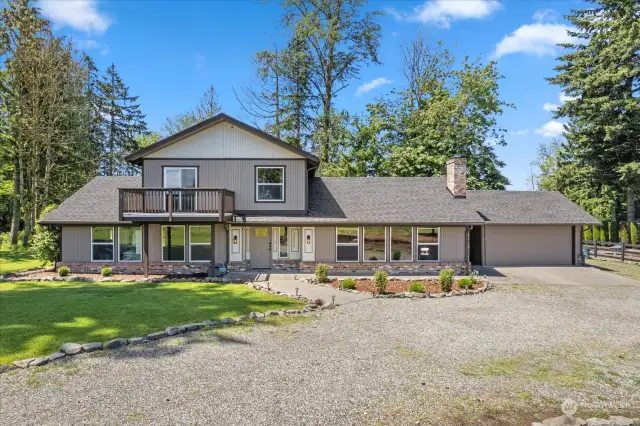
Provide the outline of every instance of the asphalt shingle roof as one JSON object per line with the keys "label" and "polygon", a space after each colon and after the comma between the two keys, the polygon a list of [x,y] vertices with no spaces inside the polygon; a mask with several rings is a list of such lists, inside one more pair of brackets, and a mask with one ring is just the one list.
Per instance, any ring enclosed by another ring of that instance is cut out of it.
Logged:
{"label": "asphalt shingle roof", "polygon": [[[330,224],[334,223],[365,224],[567,224],[576,225],[601,223],[558,192],[544,191],[467,191],[467,198],[456,199],[447,191],[445,177],[410,178],[396,177],[364,177],[360,178],[314,178],[309,181],[309,213],[304,216],[254,216],[243,218],[246,223],[297,224]],[[96,177],[41,220],[42,224],[87,224],[120,223],[118,215],[118,188],[131,187],[141,187],[141,177]]]}

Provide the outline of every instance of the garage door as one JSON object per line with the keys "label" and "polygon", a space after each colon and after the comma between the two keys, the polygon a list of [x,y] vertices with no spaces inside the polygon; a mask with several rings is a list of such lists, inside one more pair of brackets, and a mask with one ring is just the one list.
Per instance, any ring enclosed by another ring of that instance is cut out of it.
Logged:
{"label": "garage door", "polygon": [[485,264],[489,266],[543,265],[572,265],[572,226],[485,226]]}

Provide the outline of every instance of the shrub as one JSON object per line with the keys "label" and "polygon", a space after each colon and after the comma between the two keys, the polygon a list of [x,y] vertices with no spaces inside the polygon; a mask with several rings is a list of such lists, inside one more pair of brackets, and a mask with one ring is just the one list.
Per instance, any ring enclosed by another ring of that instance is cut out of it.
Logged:
{"label": "shrub", "polygon": [[619,241],[625,243],[629,243],[629,234],[627,228],[627,224],[624,222],[622,222],[620,227],[619,234]]}
{"label": "shrub", "polygon": [[[42,225],[36,224],[31,239],[31,245],[30,250],[33,256],[39,260],[41,260],[43,265],[48,262],[54,262],[57,260],[60,253],[59,248],[59,231],[50,228]],[[44,216],[57,207],[56,205],[48,205],[41,213],[39,219],[42,219]]]}
{"label": "shrub", "polygon": [[607,240],[610,242],[618,242],[618,223],[614,221],[608,223],[608,235],[609,239]]}
{"label": "shrub", "polygon": [[101,275],[104,277],[110,277],[112,274],[112,268],[110,267],[103,267],[101,271]]}
{"label": "shrub", "polygon": [[469,275],[473,283],[477,283],[478,281],[478,276],[479,274],[477,270],[472,270]]}
{"label": "shrub", "polygon": [[593,239],[593,236],[591,228],[592,227],[586,226],[583,229],[583,240],[590,241]]}
{"label": "shrub", "polygon": [[452,288],[455,274],[455,271],[452,269],[444,269],[440,271],[440,280],[441,288],[443,292],[450,292]]}
{"label": "shrub", "polygon": [[631,230],[630,235],[630,240],[631,244],[638,244],[640,243],[640,239],[638,225],[636,222],[631,222],[630,229]]}
{"label": "shrub", "polygon": [[419,282],[414,282],[410,284],[409,288],[409,292],[424,293],[425,291],[425,289],[423,285]]}
{"label": "shrub", "polygon": [[378,293],[385,293],[388,282],[388,273],[382,270],[379,270],[375,272],[374,277],[374,282],[377,289]]}
{"label": "shrub", "polygon": [[312,302],[318,306],[323,306],[324,304],[324,300],[320,298],[316,299]]}
{"label": "shrub", "polygon": [[324,283],[328,281],[328,265],[324,264],[318,264],[316,267],[315,272],[316,278],[319,282]]}
{"label": "shrub", "polygon": [[70,272],[70,270],[69,268],[65,266],[62,266],[58,268],[58,272],[59,276],[63,277],[67,276]]}
{"label": "shrub", "polygon": [[340,287],[343,289],[347,289],[351,290],[355,289],[356,285],[355,280],[351,278],[347,278],[343,280],[342,280],[340,284]]}
{"label": "shrub", "polygon": [[472,278],[468,277],[467,277],[460,279],[458,283],[458,286],[463,289],[471,289],[473,285],[474,282]]}

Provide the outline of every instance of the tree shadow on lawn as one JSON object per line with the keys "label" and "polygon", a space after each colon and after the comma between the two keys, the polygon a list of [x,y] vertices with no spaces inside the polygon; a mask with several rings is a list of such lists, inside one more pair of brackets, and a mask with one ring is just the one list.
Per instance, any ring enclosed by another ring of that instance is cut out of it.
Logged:
{"label": "tree shadow on lawn", "polygon": [[301,308],[302,303],[285,297],[258,292],[244,285],[199,283],[135,284],[131,283],[0,283],[0,363],[9,363],[13,360],[47,355],[58,350],[59,346],[66,342],[82,343],[107,340],[118,337],[144,336],[151,332],[163,330],[169,326],[242,315],[252,311],[282,310]]}

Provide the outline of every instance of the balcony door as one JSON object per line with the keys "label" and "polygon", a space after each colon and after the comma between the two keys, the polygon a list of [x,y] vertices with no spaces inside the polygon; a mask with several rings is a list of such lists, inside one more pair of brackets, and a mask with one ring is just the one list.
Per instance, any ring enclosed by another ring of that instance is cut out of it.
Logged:
{"label": "balcony door", "polygon": [[189,191],[188,188],[198,188],[198,175],[196,167],[164,167],[163,188],[171,188],[182,189],[179,191],[167,191],[165,195],[165,210],[171,193],[173,201],[172,208],[174,212],[197,212],[197,202],[196,191]]}

